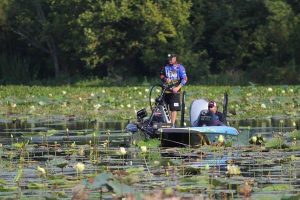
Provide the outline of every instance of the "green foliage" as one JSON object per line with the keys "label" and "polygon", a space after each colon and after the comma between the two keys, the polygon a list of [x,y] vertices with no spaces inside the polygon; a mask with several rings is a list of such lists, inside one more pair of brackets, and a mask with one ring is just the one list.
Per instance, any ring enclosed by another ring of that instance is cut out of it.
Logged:
{"label": "green foliage", "polygon": [[5,186],[1,185],[0,187],[0,191],[3,192],[9,192],[18,190],[19,187],[15,186]]}
{"label": "green foliage", "polygon": [[0,3],[0,28],[2,24],[5,24],[6,20],[6,12],[9,4],[9,0],[2,0]]}
{"label": "green foliage", "polygon": [[295,140],[300,140],[300,130],[295,130],[291,132],[288,134],[288,137],[293,140],[295,138],[297,139]]}
{"label": "green foliage", "polygon": [[[12,120],[20,120],[37,119],[52,115],[66,116],[66,120],[69,116],[76,116],[76,118],[104,121],[131,119],[136,119],[136,110],[143,108],[147,108],[147,112],[150,113],[149,106],[149,87],[136,86],[132,87],[116,87],[112,86],[104,87],[96,87],[92,84],[69,86],[56,87],[22,86],[0,86],[0,107],[2,118]],[[186,116],[189,116],[189,107],[192,101],[199,98],[203,98],[208,100],[214,99],[219,106],[220,111],[222,111],[222,106],[224,91],[228,91],[230,101],[228,110],[229,110],[228,116],[230,120],[253,118],[265,119],[268,123],[271,122],[270,116],[274,116],[276,122],[276,116],[289,117],[295,117],[299,116],[300,101],[298,97],[300,93],[300,86],[274,86],[270,87],[256,86],[244,87],[236,86],[232,87],[224,86],[213,87],[188,85],[184,88],[187,93],[186,104]],[[156,140],[150,140],[137,144],[140,146],[146,146],[155,148],[161,144]],[[31,133],[27,132],[22,135],[30,137]],[[55,134],[55,130],[49,130],[49,134]],[[41,131],[40,135],[45,136],[46,131]],[[11,111],[18,115],[10,115]]]}
{"label": "green foliage", "polygon": [[118,1],[114,0],[102,1],[78,0],[40,0],[3,0],[0,4],[0,40],[1,44],[0,53],[0,79],[2,84],[13,83],[28,83],[38,79],[47,79],[55,77],[59,80],[69,82],[69,76],[80,76],[84,77],[95,76],[106,77],[112,82],[118,83],[130,79],[140,82],[144,77],[150,78],[157,77],[160,67],[166,63],[166,53],[179,53],[179,60],[186,68],[190,82],[212,84],[246,84],[250,82],[267,83],[299,83],[300,61],[300,26],[299,1],[282,0],[274,1],[216,1],[194,0],[147,1],[129,0]]}
{"label": "green foliage", "polygon": [[117,194],[116,195],[120,196],[131,193],[135,195],[135,196],[139,196],[141,194],[135,192],[134,188],[122,183],[116,179],[115,178],[111,173],[102,173],[98,175],[93,179],[85,180],[84,179],[84,184],[87,188],[94,189],[102,189],[100,188],[105,187],[110,191],[112,191]]}
{"label": "green foliage", "polygon": [[273,184],[275,185],[264,186],[266,187],[262,188],[262,191],[284,191],[293,190],[293,186],[292,186],[288,184]]}
{"label": "green foliage", "polygon": [[280,137],[276,137],[272,138],[266,142],[265,147],[267,148],[274,149],[285,148],[287,147],[285,143],[284,144],[284,140]]}
{"label": "green foliage", "polygon": [[181,184],[184,185],[192,184],[192,185],[200,187],[207,187],[211,186],[209,187],[213,186],[209,184],[209,177],[207,176],[193,175],[195,176],[185,177],[180,179]]}
{"label": "green foliage", "polygon": [[138,147],[145,146],[148,148],[155,148],[159,147],[161,143],[159,139],[150,139],[148,140],[142,140],[137,143],[137,145]]}

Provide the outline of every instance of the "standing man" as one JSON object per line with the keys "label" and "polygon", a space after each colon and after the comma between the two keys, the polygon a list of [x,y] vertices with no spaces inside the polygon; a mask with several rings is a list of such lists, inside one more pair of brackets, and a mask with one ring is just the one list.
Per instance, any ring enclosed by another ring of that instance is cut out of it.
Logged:
{"label": "standing man", "polygon": [[169,108],[169,109],[171,113],[171,122],[175,128],[175,124],[177,115],[177,111],[181,111],[180,100],[180,94],[181,88],[185,85],[187,81],[187,77],[186,72],[184,66],[178,63],[178,57],[174,54],[168,54],[168,58],[169,64],[165,66],[161,69],[160,76],[160,77],[164,84],[168,85],[171,88],[167,90],[166,91],[164,95],[164,99]]}

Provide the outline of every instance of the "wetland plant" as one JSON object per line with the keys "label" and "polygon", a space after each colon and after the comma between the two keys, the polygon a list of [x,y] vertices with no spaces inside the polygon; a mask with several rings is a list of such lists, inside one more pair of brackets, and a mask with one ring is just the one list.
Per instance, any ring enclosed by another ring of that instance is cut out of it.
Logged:
{"label": "wetland plant", "polygon": [[119,151],[118,152],[119,156],[120,154],[122,158],[123,166],[125,163],[125,156],[127,153],[126,149],[124,147],[120,147]]}
{"label": "wetland plant", "polygon": [[146,167],[149,175],[151,175],[151,173],[148,166],[146,159],[147,148],[148,147],[144,146],[139,147],[141,148],[141,153]]}
{"label": "wetland plant", "polygon": [[81,179],[82,175],[83,170],[84,172],[85,166],[84,164],[79,162],[80,163],[77,163],[74,167],[75,170],[76,168],[77,178],[78,180]]}
{"label": "wetland plant", "polygon": [[53,160],[47,161],[47,165],[48,164],[51,166],[55,166],[61,169],[62,176],[63,174],[63,169],[68,165],[68,161],[64,159],[59,157],[60,158],[54,158]]}
{"label": "wetland plant", "polygon": [[229,164],[228,166],[227,164],[227,170],[226,174],[228,174],[228,176],[238,175],[242,174],[241,173],[239,166],[233,164]]}

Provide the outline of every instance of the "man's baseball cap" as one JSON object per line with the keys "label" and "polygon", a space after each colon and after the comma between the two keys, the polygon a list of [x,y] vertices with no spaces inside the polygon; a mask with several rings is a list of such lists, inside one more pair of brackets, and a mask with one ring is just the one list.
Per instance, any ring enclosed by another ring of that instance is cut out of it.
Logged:
{"label": "man's baseball cap", "polygon": [[178,55],[174,54],[171,53],[167,55],[169,60],[173,58],[174,57],[178,57],[176,56]]}
{"label": "man's baseball cap", "polygon": [[210,101],[208,104],[208,108],[212,108],[218,105],[216,103],[215,101]]}

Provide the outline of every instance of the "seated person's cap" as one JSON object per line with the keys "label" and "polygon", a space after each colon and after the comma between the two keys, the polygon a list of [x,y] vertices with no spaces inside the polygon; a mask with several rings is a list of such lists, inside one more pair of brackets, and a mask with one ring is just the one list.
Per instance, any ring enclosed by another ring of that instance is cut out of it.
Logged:
{"label": "seated person's cap", "polygon": [[217,106],[216,102],[214,101],[210,101],[208,104],[208,108],[211,108]]}

